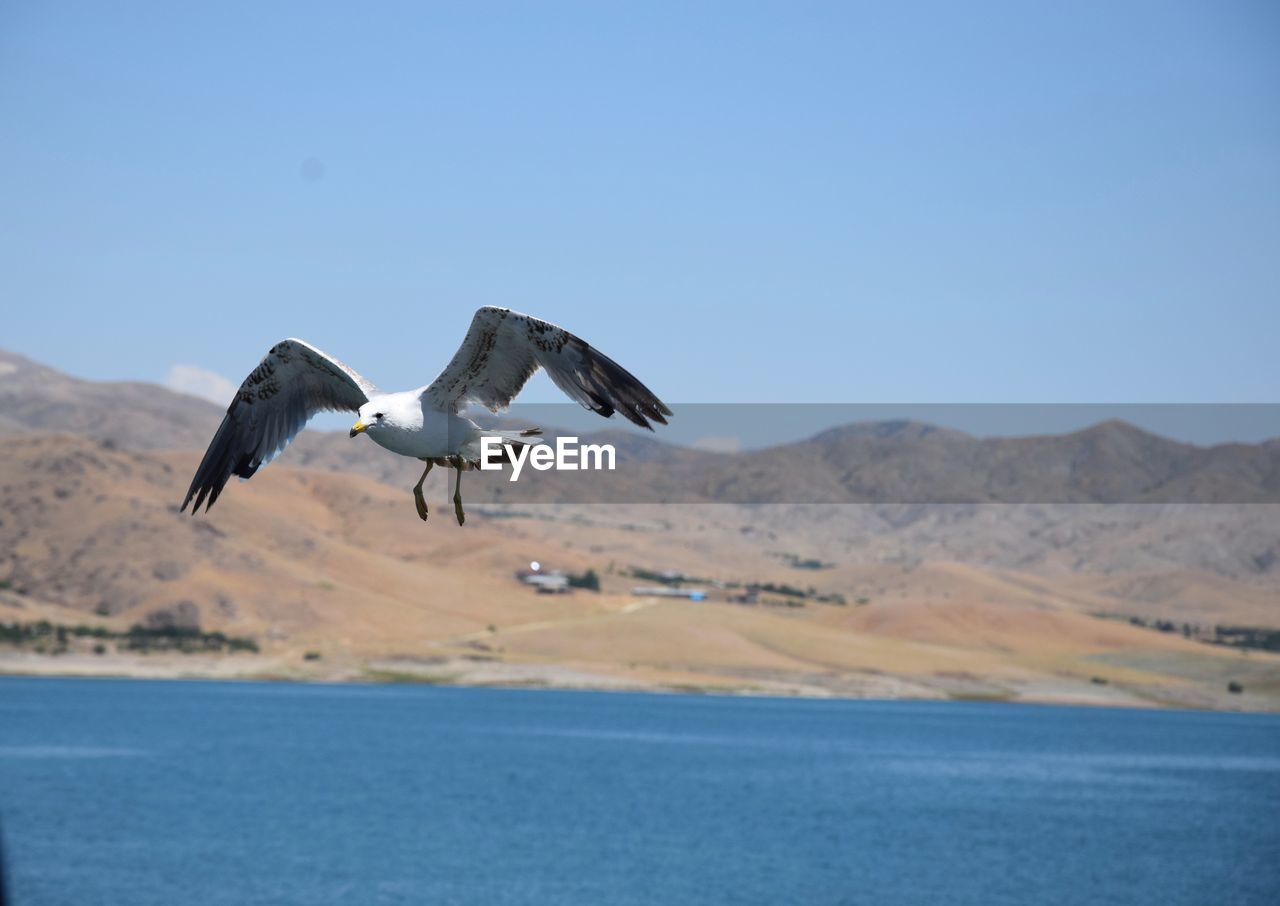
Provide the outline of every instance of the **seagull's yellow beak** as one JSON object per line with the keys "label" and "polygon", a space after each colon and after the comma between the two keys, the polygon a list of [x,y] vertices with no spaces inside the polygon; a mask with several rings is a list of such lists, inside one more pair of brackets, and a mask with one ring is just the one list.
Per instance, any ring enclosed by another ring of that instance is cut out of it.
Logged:
{"label": "seagull's yellow beak", "polygon": [[350,430],[349,437],[353,438],[367,430],[368,425],[361,420],[358,419]]}

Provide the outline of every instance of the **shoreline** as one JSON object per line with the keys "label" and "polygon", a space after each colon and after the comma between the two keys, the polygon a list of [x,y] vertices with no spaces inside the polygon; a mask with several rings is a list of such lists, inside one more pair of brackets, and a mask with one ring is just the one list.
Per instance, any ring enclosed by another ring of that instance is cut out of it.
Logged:
{"label": "shoreline", "polygon": [[742,677],[687,674],[665,680],[656,676],[629,676],[559,664],[470,662],[463,659],[417,660],[386,658],[327,665],[328,669],[300,669],[295,661],[267,656],[226,656],[218,657],[154,655],[128,658],[75,655],[0,655],[0,678],[269,683],[292,683],[304,685],[435,686],[450,688],[602,692],[830,701],[903,701],[977,703],[1212,713],[1280,714],[1280,703],[1261,695],[1243,695],[1228,704],[1168,688],[1142,690],[1108,685],[1084,695],[1075,683],[1058,687],[1008,686],[989,692],[946,691],[905,678],[877,677],[861,691],[829,688],[815,683],[750,681]]}

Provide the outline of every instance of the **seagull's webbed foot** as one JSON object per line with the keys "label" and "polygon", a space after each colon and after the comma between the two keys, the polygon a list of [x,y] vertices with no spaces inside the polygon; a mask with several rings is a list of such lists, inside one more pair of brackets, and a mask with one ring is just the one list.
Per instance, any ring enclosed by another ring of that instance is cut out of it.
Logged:
{"label": "seagull's webbed foot", "polygon": [[433,462],[427,461],[426,466],[419,481],[413,489],[415,504],[419,517],[425,522],[428,518],[428,508],[423,493],[423,486],[428,474],[432,470]]}
{"label": "seagull's webbed foot", "polygon": [[457,476],[453,498],[455,514],[459,525],[463,525],[465,520],[460,493],[460,479],[465,466],[462,459],[459,455],[454,461],[457,472]]}

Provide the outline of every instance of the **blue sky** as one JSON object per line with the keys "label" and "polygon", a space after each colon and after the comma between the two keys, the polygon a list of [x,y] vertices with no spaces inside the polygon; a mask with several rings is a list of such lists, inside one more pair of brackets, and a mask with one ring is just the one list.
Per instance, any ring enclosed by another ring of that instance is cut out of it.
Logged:
{"label": "blue sky", "polygon": [[[164,381],[175,368],[239,381],[275,339],[302,335],[394,389],[428,382],[456,348],[475,306],[505,304],[561,323],[598,345],[673,402],[1277,402],[1280,375],[1280,6],[1269,2],[525,4],[82,4],[10,1],[0,7],[0,345],[83,376]],[[527,399],[557,399],[544,380]]]}

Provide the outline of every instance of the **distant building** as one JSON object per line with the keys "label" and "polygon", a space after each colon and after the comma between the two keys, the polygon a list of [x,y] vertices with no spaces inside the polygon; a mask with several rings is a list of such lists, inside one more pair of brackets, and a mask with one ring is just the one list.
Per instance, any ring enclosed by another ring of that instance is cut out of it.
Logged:
{"label": "distant building", "polygon": [[632,589],[632,595],[637,596],[652,596],[687,599],[693,601],[701,601],[706,600],[707,595],[705,590],[693,588],[674,588],[666,586],[656,586],[654,587],[637,587]]}
{"label": "distant building", "polygon": [[574,590],[567,582],[562,584],[548,583],[540,583],[535,586],[536,593],[541,594],[572,594]]}
{"label": "distant building", "polygon": [[515,571],[515,578],[521,582],[536,589],[539,594],[566,594],[572,591],[567,574],[557,570],[544,570],[539,565],[537,569],[532,568]]}

